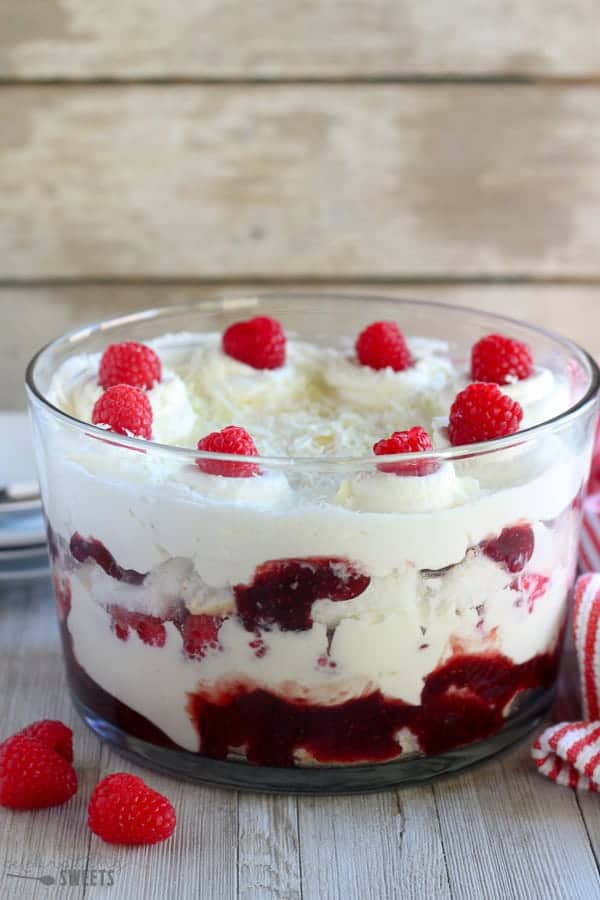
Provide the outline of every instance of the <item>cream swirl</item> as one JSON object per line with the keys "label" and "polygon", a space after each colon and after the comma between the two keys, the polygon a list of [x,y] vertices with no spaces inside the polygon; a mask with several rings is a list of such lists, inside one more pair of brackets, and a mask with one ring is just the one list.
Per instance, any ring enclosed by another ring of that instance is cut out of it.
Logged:
{"label": "cream swirl", "polygon": [[354,478],[343,482],[336,497],[337,502],[353,509],[371,512],[405,513],[430,512],[454,507],[476,498],[479,492],[478,482],[471,477],[458,478],[452,463],[443,463],[431,474],[421,476],[379,472],[369,473],[361,473]]}
{"label": "cream swirl", "polygon": [[[195,415],[186,386],[181,378],[169,368],[163,368],[162,379],[146,392],[153,411],[152,437],[156,442],[173,445],[185,443],[194,427]],[[86,422],[91,422],[94,405],[104,391],[98,382],[98,373],[99,355],[91,356],[79,355],[66,361],[54,377],[49,393],[50,401],[73,417]]]}

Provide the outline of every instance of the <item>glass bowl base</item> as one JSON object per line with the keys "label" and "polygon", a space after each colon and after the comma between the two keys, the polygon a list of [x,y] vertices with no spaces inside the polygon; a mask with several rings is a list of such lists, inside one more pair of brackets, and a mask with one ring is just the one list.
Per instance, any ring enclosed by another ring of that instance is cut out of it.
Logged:
{"label": "glass bowl base", "polygon": [[553,691],[535,691],[507,720],[503,729],[490,737],[436,756],[412,756],[386,763],[333,766],[313,766],[278,768],[254,765],[234,760],[221,761],[185,751],[160,747],[130,735],[100,717],[72,694],[74,704],[81,718],[100,739],[110,745],[121,755],[142,766],[172,777],[204,785],[269,793],[312,795],[359,794],[414,785],[452,774],[483,761],[521,741],[542,724],[552,703]]}

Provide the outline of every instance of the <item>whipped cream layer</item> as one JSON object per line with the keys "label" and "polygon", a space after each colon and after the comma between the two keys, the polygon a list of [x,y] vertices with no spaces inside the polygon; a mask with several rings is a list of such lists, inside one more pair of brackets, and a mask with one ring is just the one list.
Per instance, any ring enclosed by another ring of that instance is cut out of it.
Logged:
{"label": "whipped cream layer", "polygon": [[[369,476],[359,472],[349,483],[358,485],[358,496],[328,476],[316,486],[310,476],[292,486],[281,471],[248,479],[227,479],[215,476],[215,492],[207,492],[202,472],[194,489],[195,471],[185,462],[179,470],[166,466],[160,477],[153,478],[152,463],[133,451],[106,448],[120,456],[124,464],[116,473],[112,466],[98,467],[92,464],[97,452],[77,460],[55,455],[49,462],[48,477],[52,487],[45,506],[54,528],[67,539],[76,531],[101,541],[123,567],[147,573],[170,558],[190,559],[205,582],[216,588],[247,581],[257,566],[268,559],[314,556],[341,556],[359,564],[365,574],[385,577],[405,561],[419,569],[438,569],[461,562],[470,546],[499,533],[503,527],[519,521],[550,521],[566,508],[581,488],[587,462],[584,456],[569,459],[566,454],[522,483],[483,488],[472,474],[451,481],[462,486],[459,493],[449,492],[433,514],[426,492],[422,511],[418,510],[420,483],[400,489],[395,511],[390,511],[398,476],[375,472]],[[389,482],[389,493],[377,487],[383,478]],[[405,490],[409,492],[411,511],[405,512]],[[371,494],[365,484],[370,476],[376,486]],[[498,465],[498,476],[504,481],[502,465]],[[320,493],[328,488],[329,497]]]}

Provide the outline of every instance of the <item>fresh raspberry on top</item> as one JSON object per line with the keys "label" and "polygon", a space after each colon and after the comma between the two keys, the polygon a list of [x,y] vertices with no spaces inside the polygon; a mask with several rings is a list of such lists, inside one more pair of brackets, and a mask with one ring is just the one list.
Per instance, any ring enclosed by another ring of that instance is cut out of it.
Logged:
{"label": "fresh raspberry on top", "polygon": [[148,787],[142,779],[137,776],[125,773],[115,773],[101,780],[94,790],[88,806],[88,823],[90,830],[108,843],[127,845],[153,844],[163,841],[172,835],[176,824],[176,814],[174,808],[166,797]]}
{"label": "fresh raspberry on top", "polygon": [[155,383],[161,380],[162,371],[161,362],[156,352],[146,345],[135,342],[124,342],[111,345],[104,351],[100,362],[98,380],[100,386],[106,389],[119,384],[126,384],[145,389],[151,389]]}
{"label": "fresh raspberry on top", "polygon": [[77,792],[77,776],[71,764],[48,745],[40,740],[23,734],[17,734],[0,744],[0,805],[14,809],[36,809],[62,804]]}
{"label": "fresh raspberry on top", "polygon": [[450,411],[448,431],[450,442],[455,446],[485,441],[509,435],[518,431],[523,417],[523,411],[521,405],[502,392],[496,384],[477,382],[469,385],[456,396]]}
{"label": "fresh raspberry on top", "polygon": [[73,763],[73,734],[71,729],[58,720],[42,720],[33,723],[20,731],[18,734],[37,739],[51,748],[68,762]]}
{"label": "fresh raspberry on top", "polygon": [[490,334],[474,344],[471,354],[471,377],[475,381],[505,384],[530,377],[533,371],[533,360],[532,353],[528,345],[519,341],[497,334]]}
{"label": "fresh raspberry on top", "polygon": [[108,426],[111,431],[119,434],[139,437],[150,440],[152,431],[153,412],[150,402],[146,394],[138,388],[123,384],[119,384],[107,389],[95,403],[92,414],[92,424]]}
{"label": "fresh raspberry on top", "polygon": [[[423,428],[417,426],[405,431],[394,432],[389,438],[380,440],[373,445],[373,450],[376,455],[388,455],[402,453],[411,453],[427,451],[434,449],[429,435]],[[431,474],[439,469],[439,463],[435,460],[428,459],[420,461],[401,463],[397,462],[378,465],[378,469],[383,472],[411,476],[422,476]]]}
{"label": "fresh raspberry on top", "polygon": [[387,321],[379,321],[367,326],[358,336],[355,346],[357,357],[361,364],[376,370],[390,368],[396,371],[405,370],[414,363],[402,332],[395,322]]}
{"label": "fresh raspberry on top", "polygon": [[[212,432],[198,441],[197,449],[208,452],[249,456],[257,456],[258,452],[251,435],[242,427],[230,425],[217,432]],[[202,458],[197,458],[196,463],[200,469],[208,474],[239,478],[244,477],[250,477],[261,474],[259,466],[254,463],[213,460]]]}
{"label": "fresh raspberry on top", "polygon": [[222,338],[222,349],[227,355],[256,369],[275,369],[283,366],[286,358],[286,338],[282,325],[275,319],[264,316],[258,316],[249,320],[235,323],[228,327],[224,332]]}

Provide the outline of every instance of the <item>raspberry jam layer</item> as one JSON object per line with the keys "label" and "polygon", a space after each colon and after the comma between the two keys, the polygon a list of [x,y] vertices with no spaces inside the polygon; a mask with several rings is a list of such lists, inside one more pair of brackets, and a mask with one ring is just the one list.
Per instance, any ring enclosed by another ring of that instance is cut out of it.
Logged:
{"label": "raspberry jam layer", "polygon": [[257,568],[253,581],[248,585],[237,585],[234,590],[238,614],[247,630],[252,632],[275,625],[283,631],[304,631],[313,627],[312,606],[317,599],[326,598],[333,601],[341,601],[353,599],[365,591],[371,581],[368,577],[357,572],[347,560],[339,558],[323,557],[275,560],[266,562]]}
{"label": "raspberry jam layer", "polygon": [[132,569],[125,569],[119,565],[103,543],[93,538],[83,538],[77,531],[70,539],[70,552],[74,559],[81,563],[85,563],[89,559],[94,560],[104,571],[109,576],[125,583],[133,585],[141,585],[144,581],[147,575]]}
{"label": "raspberry jam layer", "polygon": [[220,693],[217,697],[200,693],[191,696],[188,708],[198,730],[203,755],[223,760],[233,748],[243,747],[247,760],[258,765],[293,766],[297,750],[304,750],[320,764],[351,764],[389,761],[399,756],[397,733],[405,727],[412,731],[425,755],[436,755],[485,738],[499,731],[505,723],[503,710],[521,691],[537,688],[548,689],[552,684],[557,674],[557,653],[540,655],[520,665],[515,665],[500,654],[456,655],[425,679],[421,706],[410,705],[385,697],[378,691],[335,706],[325,706],[291,701],[267,691],[241,684]]}

